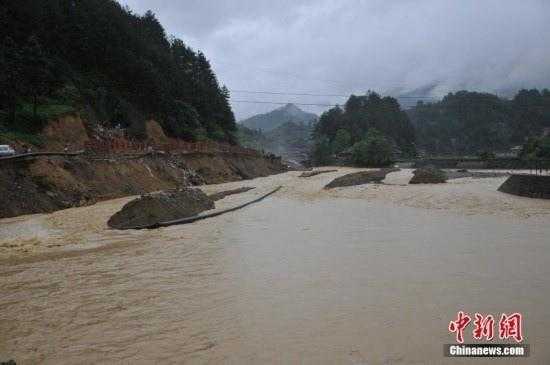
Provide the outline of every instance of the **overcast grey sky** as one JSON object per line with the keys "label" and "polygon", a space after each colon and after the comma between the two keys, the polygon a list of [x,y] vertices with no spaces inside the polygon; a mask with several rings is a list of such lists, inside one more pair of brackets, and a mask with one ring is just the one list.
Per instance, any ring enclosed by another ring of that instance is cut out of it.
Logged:
{"label": "overcast grey sky", "polygon": [[[506,92],[522,87],[550,87],[550,0],[261,0],[121,0],[135,12],[141,14],[150,8],[156,15],[168,33],[179,37],[194,49],[203,51],[211,62],[220,82],[233,90],[249,90],[325,94],[363,93],[370,89],[386,94],[406,93],[431,85],[438,85],[430,91],[434,95],[442,95],[449,91],[464,89]],[[342,103],[346,98],[322,96],[255,95],[232,92],[232,100],[254,100],[327,104]],[[238,119],[273,109],[276,105],[231,102]],[[317,113],[327,108],[319,107],[301,107]]]}

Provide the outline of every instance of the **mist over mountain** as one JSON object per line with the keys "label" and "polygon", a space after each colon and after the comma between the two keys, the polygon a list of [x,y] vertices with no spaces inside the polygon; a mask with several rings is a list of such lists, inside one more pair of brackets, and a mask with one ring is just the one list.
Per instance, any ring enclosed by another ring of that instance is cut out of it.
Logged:
{"label": "mist over mountain", "polygon": [[241,121],[240,124],[247,128],[254,130],[260,130],[265,132],[270,131],[286,123],[303,124],[309,124],[313,122],[317,119],[317,115],[303,111],[295,105],[290,103],[267,113],[256,115]]}
{"label": "mist over mountain", "polygon": [[287,122],[274,129],[264,133],[258,130],[249,129],[239,124],[238,135],[239,143],[246,147],[262,150],[283,157],[285,160],[300,163],[308,159],[311,147],[313,142],[312,139],[313,124],[298,124],[291,122]]}
{"label": "mist over mountain", "polygon": [[243,121],[239,124],[238,135],[239,143],[247,147],[253,148],[279,155],[288,160],[299,162],[307,159],[312,143],[312,134],[313,126],[317,119],[315,114],[305,112],[293,104],[287,104],[268,113],[256,115]]}
{"label": "mist over mountain", "polygon": [[[184,2],[153,0],[124,0],[135,10],[141,12],[152,9],[169,31],[189,41],[191,45],[204,51],[212,61],[219,79],[231,89],[328,94],[360,95],[371,89],[383,95],[397,96],[415,91],[431,84],[437,85],[428,95],[441,98],[449,92],[464,90],[494,93],[509,90],[506,94],[512,96],[521,88],[546,88],[550,83],[550,68],[547,63],[550,56],[550,0],[505,1],[499,0],[464,0],[456,1],[422,0],[367,1],[295,0],[266,1],[250,0],[232,1],[228,0],[210,1],[189,0]],[[321,104],[342,104],[346,97],[287,96],[257,95],[253,100]],[[240,103],[235,100],[245,100],[244,95],[232,93],[232,107],[238,120],[270,109],[270,104]],[[303,108],[320,115],[327,107],[311,105]]]}

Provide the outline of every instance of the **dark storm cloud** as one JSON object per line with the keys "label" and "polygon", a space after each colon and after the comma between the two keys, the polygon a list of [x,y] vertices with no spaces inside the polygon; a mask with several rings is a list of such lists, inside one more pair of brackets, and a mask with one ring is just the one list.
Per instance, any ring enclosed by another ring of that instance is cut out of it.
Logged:
{"label": "dark storm cloud", "polygon": [[[467,89],[494,91],[514,90],[520,87],[550,87],[550,1],[542,0],[509,1],[505,0],[419,0],[319,1],[198,0],[176,1],[124,0],[125,4],[140,14],[151,8],[169,33],[181,38],[194,48],[202,50],[211,61],[220,81],[232,89],[326,93],[362,93],[369,89],[394,94],[407,92],[431,85],[437,85],[430,91],[435,95],[442,95],[450,90]],[[340,103],[346,99],[335,97],[250,95],[233,92],[232,100],[293,101],[307,103]],[[272,105],[245,104],[234,102],[233,107],[238,118],[271,109]],[[305,107],[317,113],[325,108]]]}

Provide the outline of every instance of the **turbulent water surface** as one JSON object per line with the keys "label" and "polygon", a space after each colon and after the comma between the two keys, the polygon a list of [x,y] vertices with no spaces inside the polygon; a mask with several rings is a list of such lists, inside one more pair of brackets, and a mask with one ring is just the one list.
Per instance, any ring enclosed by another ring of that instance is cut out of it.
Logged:
{"label": "turbulent water surface", "polygon": [[[368,185],[324,191],[323,185],[345,170],[304,179],[295,172],[250,181],[205,187],[208,192],[250,184],[258,188],[216,203],[221,209],[252,198],[282,184],[282,190],[256,205],[208,220],[150,231],[107,231],[105,222],[128,198],[42,215],[0,220],[0,361],[13,359],[20,363],[182,363],[223,363],[466,364],[505,363],[550,364],[550,314],[550,202],[506,195],[495,191],[504,178],[460,179],[438,186],[405,186],[411,171],[389,174],[386,185]],[[455,341],[447,326],[458,310],[498,314],[518,311],[524,314],[523,329],[526,343],[531,344],[531,356],[521,361],[512,359],[491,361],[443,358],[443,344]]]}

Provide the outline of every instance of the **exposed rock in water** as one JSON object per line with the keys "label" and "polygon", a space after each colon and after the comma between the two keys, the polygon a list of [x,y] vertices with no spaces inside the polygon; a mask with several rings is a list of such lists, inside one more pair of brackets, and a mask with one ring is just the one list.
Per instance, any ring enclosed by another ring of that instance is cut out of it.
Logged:
{"label": "exposed rock in water", "polygon": [[531,175],[513,174],[497,189],[500,191],[506,193],[525,197],[545,199],[550,199],[550,176],[538,175]]}
{"label": "exposed rock in water", "polygon": [[432,166],[427,166],[429,167],[419,168],[413,171],[413,177],[408,184],[428,184],[445,183],[447,180],[447,176],[445,172]]}
{"label": "exposed rock in water", "polygon": [[298,176],[300,177],[310,177],[325,173],[335,172],[339,171],[335,169],[331,170],[320,170],[303,172],[303,173]]}
{"label": "exposed rock in water", "polygon": [[381,183],[385,178],[388,173],[398,171],[400,170],[397,168],[385,168],[385,169],[365,171],[358,172],[349,174],[339,177],[335,179],[325,186],[325,189],[329,189],[337,187],[342,187],[360,185],[370,183]]}
{"label": "exposed rock in water", "polygon": [[254,187],[242,187],[234,189],[219,192],[208,195],[209,198],[214,201],[220,200],[224,198],[229,195],[239,194],[254,189]]}
{"label": "exposed rock in water", "polygon": [[127,203],[122,209],[111,217],[108,222],[109,227],[117,229],[130,229],[139,226],[145,226],[152,225],[156,223],[194,216],[201,212],[214,208],[214,201],[199,189],[187,188],[181,190],[177,190],[157,192],[144,195]]}

